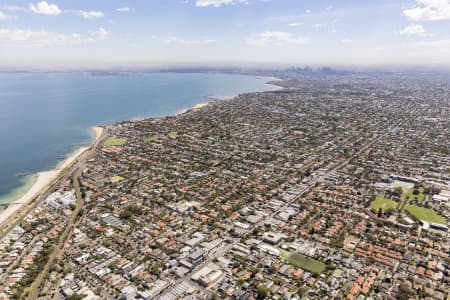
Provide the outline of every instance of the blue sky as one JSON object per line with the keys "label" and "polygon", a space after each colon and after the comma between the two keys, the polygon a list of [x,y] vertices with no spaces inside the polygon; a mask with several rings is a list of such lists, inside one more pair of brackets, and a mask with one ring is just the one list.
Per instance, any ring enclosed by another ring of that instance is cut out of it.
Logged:
{"label": "blue sky", "polygon": [[127,1],[106,0],[98,1],[87,0],[67,1],[61,0],[35,1],[0,0],[0,66],[20,65],[41,66],[162,65],[187,64],[245,64],[252,65],[293,64],[353,66],[416,65],[435,66],[450,65],[450,0],[381,0],[377,1],[351,0],[143,0]]}

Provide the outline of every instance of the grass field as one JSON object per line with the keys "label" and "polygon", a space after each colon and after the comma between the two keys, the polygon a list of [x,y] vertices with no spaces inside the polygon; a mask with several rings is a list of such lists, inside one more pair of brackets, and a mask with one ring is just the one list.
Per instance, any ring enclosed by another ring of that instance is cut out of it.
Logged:
{"label": "grass field", "polygon": [[158,138],[154,136],[150,137],[148,137],[143,141],[148,142],[157,142],[158,140]]}
{"label": "grass field", "polygon": [[121,146],[127,143],[127,139],[123,138],[121,138],[111,137],[113,138],[109,138],[104,142],[104,146],[108,147],[115,146]]}
{"label": "grass field", "polygon": [[384,212],[389,209],[396,209],[398,204],[398,203],[392,200],[384,198],[378,195],[374,201],[373,200],[370,206],[372,210],[374,210],[376,214],[379,210],[381,208],[383,212]]}
{"label": "grass field", "polygon": [[403,192],[408,192],[412,190],[414,186],[414,184],[412,183],[396,180],[395,180],[393,184],[394,187],[399,187],[403,189]]}
{"label": "grass field", "polygon": [[292,253],[288,251],[282,250],[280,250],[282,258],[291,264],[295,266],[303,269],[310,272],[319,274],[323,272],[325,270],[326,266],[326,265],[313,259],[309,258],[306,256],[296,253]]}
{"label": "grass field", "polygon": [[176,138],[178,134],[176,131],[171,131],[173,132],[170,132],[169,131],[168,136],[172,138]]}
{"label": "grass field", "polygon": [[124,180],[124,178],[120,176],[113,176],[112,178],[111,176],[111,181],[114,182],[119,182],[123,180]]}
{"label": "grass field", "polygon": [[446,219],[442,216],[438,215],[434,210],[421,207],[413,205],[405,205],[405,210],[414,217],[420,220],[426,221],[432,223],[446,224]]}
{"label": "grass field", "polygon": [[413,190],[411,190],[408,192],[406,192],[402,193],[402,197],[407,197],[411,200],[415,200],[422,201],[425,199],[424,189],[425,188],[421,187],[419,189],[419,194],[415,195],[413,194]]}

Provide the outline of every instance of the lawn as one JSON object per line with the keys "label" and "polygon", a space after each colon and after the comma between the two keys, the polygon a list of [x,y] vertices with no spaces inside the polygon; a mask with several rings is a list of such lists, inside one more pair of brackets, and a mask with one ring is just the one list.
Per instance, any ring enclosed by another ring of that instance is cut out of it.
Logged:
{"label": "lawn", "polygon": [[170,132],[169,131],[168,136],[172,138],[176,138],[178,134],[176,131],[171,131],[173,132]]}
{"label": "lawn", "polygon": [[124,180],[124,178],[120,176],[113,176],[112,178],[111,176],[111,181],[115,183],[115,182],[119,182],[123,180]]}
{"label": "lawn", "polygon": [[375,213],[378,213],[379,209],[381,208],[383,212],[384,212],[389,209],[396,209],[398,204],[398,203],[392,200],[384,198],[378,195],[374,201],[372,201],[371,206],[370,204],[371,209],[375,211]]}
{"label": "lawn", "polygon": [[127,140],[126,138],[122,138],[112,137],[113,138],[109,138],[104,142],[104,146],[108,147],[115,146],[121,146],[125,144],[126,144]]}
{"label": "lawn", "polygon": [[421,187],[419,189],[419,194],[415,195],[413,194],[413,190],[411,190],[407,192],[402,193],[402,197],[406,198],[407,196],[410,200],[414,200],[423,201],[425,198],[424,189],[425,188]]}
{"label": "lawn", "polygon": [[148,137],[143,141],[148,142],[157,142],[158,140],[158,138],[154,136],[150,137]]}
{"label": "lawn", "polygon": [[395,180],[393,184],[394,188],[400,187],[401,189],[402,187],[403,192],[408,192],[412,190],[414,186],[414,184],[409,182],[399,181],[400,180]]}
{"label": "lawn", "polygon": [[319,274],[323,272],[325,270],[326,266],[326,265],[322,263],[303,255],[296,253],[292,253],[288,251],[282,250],[280,250],[282,258],[291,264],[295,266],[303,269],[310,272]]}
{"label": "lawn", "polygon": [[434,210],[417,206],[413,205],[407,205],[406,204],[405,209],[409,214],[418,219],[421,220],[432,223],[446,224],[446,219],[442,216],[438,215]]}

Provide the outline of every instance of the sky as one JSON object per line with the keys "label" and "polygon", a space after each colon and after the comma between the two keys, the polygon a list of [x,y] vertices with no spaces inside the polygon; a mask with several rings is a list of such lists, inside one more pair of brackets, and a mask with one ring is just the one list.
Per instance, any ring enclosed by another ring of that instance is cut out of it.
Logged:
{"label": "sky", "polygon": [[0,67],[19,66],[151,66],[202,64],[219,65],[292,65],[367,66],[450,66],[450,0],[222,0],[58,0],[36,1],[0,0]]}

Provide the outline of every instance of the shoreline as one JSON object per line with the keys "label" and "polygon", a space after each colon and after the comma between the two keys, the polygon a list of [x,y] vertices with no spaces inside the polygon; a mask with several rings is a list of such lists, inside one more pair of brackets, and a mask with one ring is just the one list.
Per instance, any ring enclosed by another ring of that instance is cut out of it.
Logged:
{"label": "shoreline", "polygon": [[[176,112],[174,116],[176,116],[180,115],[189,111],[196,110],[211,104],[212,103],[218,101],[224,101],[232,99],[238,96],[239,95],[234,95],[236,96],[227,96],[222,98],[214,98],[214,96],[205,96],[205,98],[209,100],[206,102],[201,102],[196,104],[192,107],[186,108],[184,108]],[[265,85],[276,87],[277,88],[273,90],[281,90],[285,88],[281,85],[277,84],[277,82],[282,82],[285,80],[283,79],[278,77],[270,76],[263,76],[251,75],[257,78],[261,78],[270,79],[270,80],[265,82]],[[141,120],[145,119],[146,118],[142,118]]]}
{"label": "shoreline", "polygon": [[174,115],[177,116],[192,110],[196,110],[206,106],[213,102],[214,101],[209,101],[207,102],[203,102],[195,104],[193,107],[181,109]]}
{"label": "shoreline", "polygon": [[58,163],[54,169],[46,171],[42,171],[28,176],[36,176],[35,181],[25,193],[9,203],[3,203],[9,207],[0,212],[0,225],[4,225],[8,220],[12,216],[23,207],[28,204],[46,189],[51,184],[55,181],[63,170],[74,162],[88,149],[98,140],[104,131],[103,127],[96,126],[91,128],[95,134],[95,138],[89,146],[81,147],[70,154],[62,161]]}
{"label": "shoreline", "polygon": [[[2,203],[2,205],[7,205],[6,209],[0,212],[0,226],[5,225],[10,218],[23,207],[28,204],[39,195],[51,184],[57,179],[62,171],[79,157],[97,141],[104,131],[104,128],[99,126],[90,127],[95,134],[95,138],[89,146],[82,147],[77,149],[66,157],[64,160],[58,162],[55,168],[51,170],[34,173],[27,176],[34,177],[34,181],[27,190],[27,191],[14,200],[8,203]],[[209,101],[197,103],[192,107],[181,109],[172,116],[177,116],[190,111],[200,109],[216,101],[210,98]],[[265,82],[266,85],[276,87],[283,90],[282,86],[275,84],[276,81],[282,81],[283,79],[271,76],[261,76],[271,80]],[[229,99],[236,97],[237,96],[230,96]],[[146,119],[146,117],[138,119]]]}

